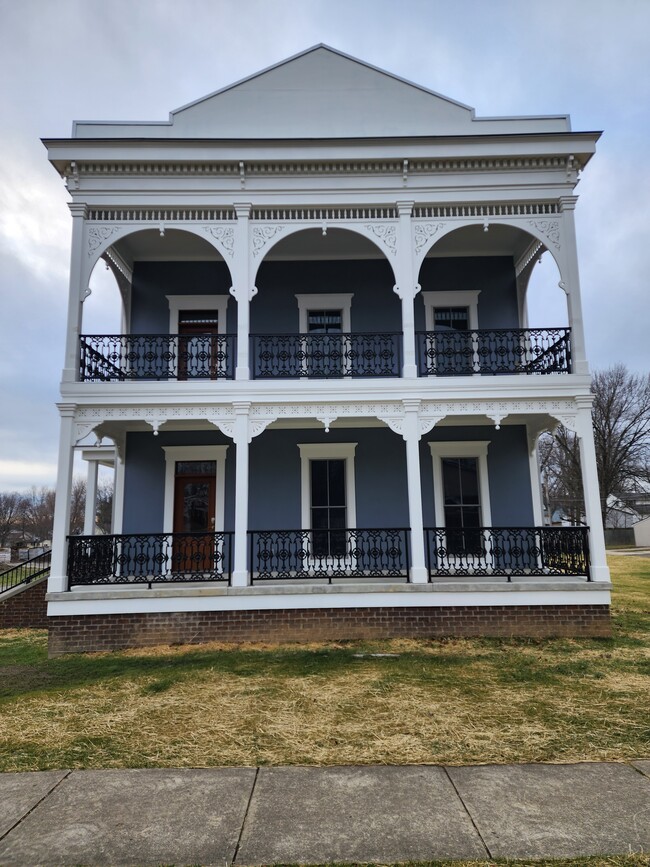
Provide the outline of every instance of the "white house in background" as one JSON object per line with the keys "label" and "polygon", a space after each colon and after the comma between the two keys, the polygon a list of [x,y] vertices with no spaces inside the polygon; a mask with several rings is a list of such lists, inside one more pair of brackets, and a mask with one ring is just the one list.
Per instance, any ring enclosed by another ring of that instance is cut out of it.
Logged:
{"label": "white house in background", "polygon": [[[166,122],[75,122],[71,139],[45,139],[50,161],[68,184],[73,227],[54,545],[48,595],[52,652],[185,640],[467,634],[603,634],[608,629],[609,580],[599,506],[574,223],[577,179],[594,152],[599,133],[572,131],[567,116],[477,118],[473,109],[325,46],[320,45],[175,111]],[[535,454],[537,436],[560,421],[579,435],[589,528],[544,528]],[[74,451],[91,433],[116,449],[116,521],[111,536],[68,537],[69,495]],[[543,253],[553,257],[567,301],[569,327],[527,328],[526,291],[532,268]],[[123,303],[121,334],[86,334],[82,323],[91,272],[101,258],[114,272]]]}

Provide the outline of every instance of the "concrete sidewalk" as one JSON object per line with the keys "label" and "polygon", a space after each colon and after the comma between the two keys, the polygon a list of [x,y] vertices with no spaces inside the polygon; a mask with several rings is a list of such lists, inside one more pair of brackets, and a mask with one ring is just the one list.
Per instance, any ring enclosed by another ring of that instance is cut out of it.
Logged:
{"label": "concrete sidewalk", "polygon": [[586,763],[566,765],[477,766],[459,768],[432,766],[311,767],[78,771],[56,771],[0,775],[0,865],[245,865],[377,861],[385,863],[410,860],[568,857],[650,851],[650,759],[628,763]]}

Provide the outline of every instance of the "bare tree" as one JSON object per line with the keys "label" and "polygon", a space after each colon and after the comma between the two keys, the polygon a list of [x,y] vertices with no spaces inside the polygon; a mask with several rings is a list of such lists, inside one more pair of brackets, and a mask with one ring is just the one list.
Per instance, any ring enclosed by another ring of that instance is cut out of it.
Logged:
{"label": "bare tree", "polygon": [[11,532],[19,527],[24,505],[24,498],[21,494],[15,492],[0,492],[0,547],[5,547],[9,539]]}
{"label": "bare tree", "polygon": [[39,541],[51,539],[52,533],[54,513],[55,493],[53,489],[44,486],[40,488],[33,487],[25,502],[25,525],[35,539]]}
{"label": "bare tree", "polygon": [[96,520],[97,528],[103,533],[107,534],[111,533],[112,525],[113,491],[113,486],[111,482],[107,480],[99,482],[97,490],[97,505]]}
{"label": "bare tree", "polygon": [[[638,488],[639,482],[650,482],[650,374],[640,375],[631,374],[623,364],[595,373],[591,384],[594,397],[592,413],[597,467],[600,489],[603,522],[606,526],[608,515],[616,498]],[[540,440],[540,463],[550,503],[560,504],[574,519],[577,511],[584,512],[578,441],[573,433],[560,426],[552,437]]]}
{"label": "bare tree", "polygon": [[78,477],[73,480],[71,495],[70,533],[74,535],[81,534],[84,528],[85,518],[86,488],[86,483],[85,479]]}

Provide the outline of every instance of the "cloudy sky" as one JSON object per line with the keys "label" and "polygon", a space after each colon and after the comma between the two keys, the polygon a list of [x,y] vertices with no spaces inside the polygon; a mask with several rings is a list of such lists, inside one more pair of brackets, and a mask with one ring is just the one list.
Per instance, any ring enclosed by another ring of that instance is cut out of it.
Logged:
{"label": "cloudy sky", "polygon": [[[54,483],[59,418],[54,407],[63,357],[70,223],[65,187],[48,162],[40,137],[68,137],[73,119],[164,120],[170,111],[321,41],[476,108],[477,116],[570,113],[575,130],[605,130],[597,152],[579,184],[578,234],[588,351],[592,367],[601,368],[620,361],[639,373],[650,369],[650,160],[650,0],[400,0],[145,0],[0,0],[0,295],[0,491]],[[118,298],[109,276],[97,268],[84,319],[84,330],[107,333],[118,329]],[[563,302],[551,262],[538,266],[534,287],[536,324],[556,325]]]}

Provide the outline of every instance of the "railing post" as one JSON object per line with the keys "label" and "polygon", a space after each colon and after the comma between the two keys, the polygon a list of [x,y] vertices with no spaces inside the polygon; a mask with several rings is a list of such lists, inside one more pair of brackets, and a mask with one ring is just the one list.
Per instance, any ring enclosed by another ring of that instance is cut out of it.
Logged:
{"label": "railing post", "polygon": [[235,418],[233,437],[236,448],[235,511],[234,554],[234,566],[232,574],[232,586],[247,586],[249,582],[247,556],[249,481],[249,416],[250,402],[245,402],[234,402]]}

